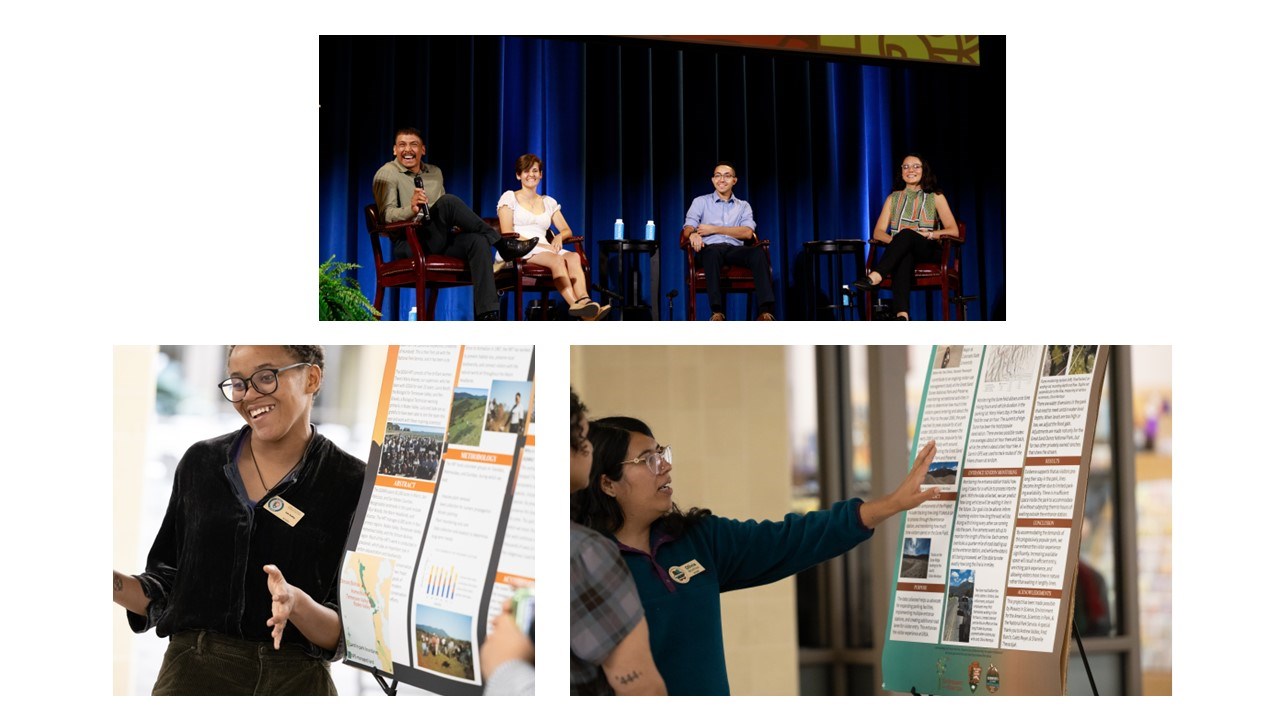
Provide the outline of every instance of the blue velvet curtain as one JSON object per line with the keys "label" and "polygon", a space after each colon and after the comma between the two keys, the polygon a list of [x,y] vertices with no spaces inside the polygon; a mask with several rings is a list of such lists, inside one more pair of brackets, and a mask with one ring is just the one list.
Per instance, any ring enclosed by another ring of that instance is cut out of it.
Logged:
{"label": "blue velvet curtain", "polygon": [[[615,217],[625,220],[628,237],[640,237],[647,220],[655,220],[660,248],[660,295],[676,289],[675,319],[684,318],[684,255],[677,242],[685,211],[694,196],[713,192],[710,178],[717,160],[735,164],[740,179],[734,193],[753,204],[759,235],[770,240],[780,319],[803,319],[809,272],[802,244],[813,239],[868,238],[904,153],[915,152],[930,162],[957,218],[966,224],[968,242],[962,247],[964,293],[978,297],[969,307],[969,318],[1004,319],[1005,131],[1004,38],[981,38],[981,68],[914,62],[872,62],[613,38],[551,39],[507,37],[322,38],[320,44],[320,262],[333,256],[360,264],[358,282],[371,299],[375,282],[362,208],[372,201],[372,176],[390,158],[395,128],[412,124],[425,134],[428,161],[442,168],[447,188],[483,216],[494,216],[499,195],[517,187],[513,161],[527,151],[541,156],[546,164],[542,192],[558,199],[574,232],[588,237],[588,257],[597,260],[596,241],[612,238]],[[439,319],[471,318],[470,289],[444,290],[436,313]],[[911,312],[914,318],[938,317],[937,293],[914,293]],[[745,317],[745,298],[730,296],[729,317]],[[407,316],[413,292],[404,292],[392,315]],[[705,296],[699,296],[697,317],[709,316]],[[667,317],[665,297],[649,299]],[[857,276],[846,264],[846,283]]]}

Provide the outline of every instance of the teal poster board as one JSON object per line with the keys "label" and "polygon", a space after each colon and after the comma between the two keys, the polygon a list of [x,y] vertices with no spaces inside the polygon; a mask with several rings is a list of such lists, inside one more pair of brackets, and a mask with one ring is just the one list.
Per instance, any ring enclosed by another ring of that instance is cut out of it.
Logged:
{"label": "teal poster board", "polygon": [[1048,346],[935,346],[931,354],[911,458],[926,441],[937,441],[937,452],[924,483],[940,486],[941,496],[902,515],[898,536],[899,553],[891,594],[882,665],[885,690],[941,695],[1003,695],[1062,694],[1087,476],[1109,346],[1052,345]]}

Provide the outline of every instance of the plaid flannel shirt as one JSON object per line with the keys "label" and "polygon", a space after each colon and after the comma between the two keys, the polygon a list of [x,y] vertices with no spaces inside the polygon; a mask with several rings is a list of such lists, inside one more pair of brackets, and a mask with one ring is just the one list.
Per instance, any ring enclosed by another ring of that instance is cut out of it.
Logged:
{"label": "plaid flannel shirt", "polygon": [[634,581],[614,542],[594,531],[571,522],[571,695],[607,695],[613,692],[601,667],[602,662],[639,623],[644,615]]}

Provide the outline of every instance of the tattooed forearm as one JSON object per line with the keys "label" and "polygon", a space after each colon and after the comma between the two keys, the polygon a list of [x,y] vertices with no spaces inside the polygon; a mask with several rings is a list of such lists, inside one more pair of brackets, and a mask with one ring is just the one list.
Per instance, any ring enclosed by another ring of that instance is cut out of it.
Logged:
{"label": "tattooed forearm", "polygon": [[626,685],[636,681],[641,677],[641,673],[638,671],[633,671],[624,675],[616,676],[615,678],[619,684]]}
{"label": "tattooed forearm", "polygon": [[145,615],[150,601],[138,580],[132,576],[113,570],[113,602],[137,614]]}

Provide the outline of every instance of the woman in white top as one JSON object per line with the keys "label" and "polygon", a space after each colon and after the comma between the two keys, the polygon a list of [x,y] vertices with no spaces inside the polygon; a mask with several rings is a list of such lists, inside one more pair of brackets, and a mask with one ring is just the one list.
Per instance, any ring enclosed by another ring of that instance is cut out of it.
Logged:
{"label": "woman in white top", "polygon": [[[558,291],[569,304],[569,315],[586,320],[601,320],[611,308],[607,305],[602,306],[592,300],[587,293],[587,285],[579,255],[562,247],[563,240],[573,235],[564,218],[559,205],[552,197],[539,195],[536,190],[542,179],[542,160],[535,155],[526,154],[519,157],[516,163],[516,177],[522,182],[519,190],[505,192],[499,200],[497,209],[501,233],[516,233],[526,238],[536,238],[540,241],[525,257],[528,262],[549,268]],[[552,223],[559,231],[550,242],[545,239]]]}

